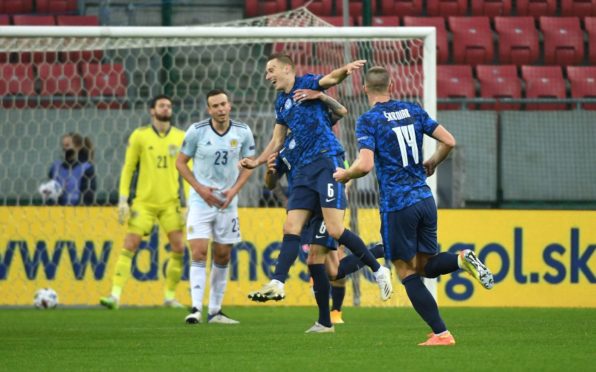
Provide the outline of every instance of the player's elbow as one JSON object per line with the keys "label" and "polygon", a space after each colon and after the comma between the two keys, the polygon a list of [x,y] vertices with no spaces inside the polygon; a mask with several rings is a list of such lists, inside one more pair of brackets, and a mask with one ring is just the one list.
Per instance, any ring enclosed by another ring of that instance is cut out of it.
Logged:
{"label": "player's elbow", "polygon": [[346,107],[342,106],[341,108],[338,108],[336,114],[341,118],[345,117],[348,113],[348,111]]}
{"label": "player's elbow", "polygon": [[456,147],[456,142],[455,138],[451,135],[449,135],[443,142],[445,146],[446,146],[451,150]]}

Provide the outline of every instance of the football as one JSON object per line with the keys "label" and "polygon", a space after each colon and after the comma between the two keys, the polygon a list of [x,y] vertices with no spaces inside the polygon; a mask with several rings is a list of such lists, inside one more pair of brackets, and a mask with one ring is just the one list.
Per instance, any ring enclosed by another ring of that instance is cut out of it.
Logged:
{"label": "football", "polygon": [[43,288],[36,291],[34,298],[34,307],[41,309],[51,309],[55,308],[58,304],[58,295],[53,289],[49,288]]}
{"label": "football", "polygon": [[38,190],[42,197],[43,201],[51,200],[55,201],[59,198],[63,191],[62,186],[55,180],[51,180],[41,184]]}

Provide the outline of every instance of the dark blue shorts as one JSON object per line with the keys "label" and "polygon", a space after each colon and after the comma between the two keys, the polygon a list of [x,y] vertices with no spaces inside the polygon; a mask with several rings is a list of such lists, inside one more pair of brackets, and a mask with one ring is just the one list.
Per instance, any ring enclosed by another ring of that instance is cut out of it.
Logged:
{"label": "dark blue shorts", "polygon": [[331,237],[329,235],[322,216],[319,212],[319,214],[314,215],[304,227],[301,236],[301,244],[315,244],[323,246],[331,250],[337,250],[337,242]]}
{"label": "dark blue shorts", "polygon": [[327,158],[329,157],[322,157],[296,171],[293,180],[293,186],[290,193],[287,210],[302,209],[316,211],[318,207],[325,208],[332,208],[345,210],[346,206],[345,186],[341,183],[334,180],[332,175],[337,167],[343,167],[343,158],[339,157]]}
{"label": "dark blue shorts", "polygon": [[437,240],[437,209],[435,203],[434,198],[430,197],[402,210],[393,212],[381,213],[381,234],[385,247],[386,259],[392,261],[397,259],[405,261],[412,260],[417,253],[423,253],[433,255],[440,253]]}

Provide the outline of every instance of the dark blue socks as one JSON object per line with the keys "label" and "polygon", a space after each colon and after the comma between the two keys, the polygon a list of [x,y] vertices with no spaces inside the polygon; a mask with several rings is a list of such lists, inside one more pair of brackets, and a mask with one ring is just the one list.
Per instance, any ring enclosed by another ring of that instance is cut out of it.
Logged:
{"label": "dark blue socks", "polygon": [[331,310],[334,310],[341,311],[346,290],[344,286],[339,287],[333,286],[331,288],[332,305]]}
{"label": "dark blue socks", "polygon": [[409,298],[415,310],[431,328],[436,335],[447,330],[445,325],[439,314],[437,303],[422,281],[418,274],[413,274],[403,279],[402,284],[404,285]]}
{"label": "dark blue socks", "polygon": [[281,249],[277,259],[277,263],[272,278],[284,283],[287,279],[290,268],[295,261],[298,256],[300,248],[301,238],[297,235],[285,234],[283,238]]}
{"label": "dark blue socks", "polygon": [[435,278],[442,275],[454,272],[459,270],[458,261],[458,255],[453,253],[446,252],[442,252],[437,255],[430,258],[424,268],[425,272],[425,277],[430,278]]}
{"label": "dark blue socks", "polygon": [[310,274],[313,279],[313,289],[319,312],[319,316],[318,323],[326,327],[331,327],[332,325],[330,317],[329,301],[330,285],[329,279],[328,279],[324,264],[314,264],[308,266]]}
{"label": "dark blue socks", "polygon": [[345,229],[343,233],[338,240],[338,242],[348,248],[353,254],[355,256],[367,266],[368,266],[375,272],[380,268],[380,264],[376,260],[372,253],[366,248],[366,246],[360,237],[353,233],[349,230]]}
{"label": "dark blue socks", "polygon": [[[343,278],[352,273],[357,271],[366,265],[355,255],[351,254],[343,258],[339,263],[338,270],[335,280]],[[378,244],[369,250],[375,259],[384,257],[384,248],[382,244]]]}

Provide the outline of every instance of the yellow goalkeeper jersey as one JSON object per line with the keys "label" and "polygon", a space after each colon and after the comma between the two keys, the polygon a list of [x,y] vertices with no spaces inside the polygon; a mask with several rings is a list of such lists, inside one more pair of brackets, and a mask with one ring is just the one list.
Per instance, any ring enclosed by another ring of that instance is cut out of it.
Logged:
{"label": "yellow goalkeeper jersey", "polygon": [[[158,206],[168,203],[180,203],[181,193],[181,179],[175,165],[176,159],[184,139],[185,132],[175,127],[171,127],[167,132],[161,134],[150,124],[133,131],[129,138],[124,164],[121,173],[119,188],[119,197],[128,197],[133,194],[135,203],[140,203]],[[135,171],[139,172],[133,186],[131,185]]]}

